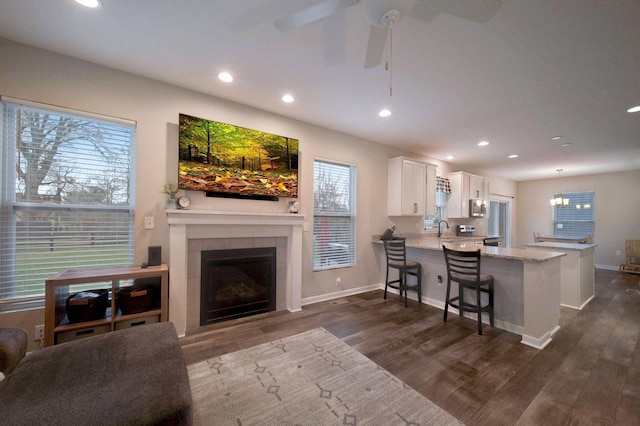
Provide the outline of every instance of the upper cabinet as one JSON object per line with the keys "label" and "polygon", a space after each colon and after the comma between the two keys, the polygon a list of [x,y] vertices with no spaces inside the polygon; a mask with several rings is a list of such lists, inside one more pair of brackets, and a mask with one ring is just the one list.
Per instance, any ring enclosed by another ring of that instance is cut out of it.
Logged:
{"label": "upper cabinet", "polygon": [[469,218],[469,199],[481,199],[488,203],[489,193],[489,180],[483,177],[469,174],[464,172],[455,172],[448,175],[451,186],[451,193],[447,202],[447,216],[450,218]]}
{"label": "upper cabinet", "polygon": [[437,211],[436,204],[436,197],[437,177],[436,173],[437,171],[437,166],[427,163],[426,168],[427,166],[426,173],[427,173],[426,180],[426,197],[425,212],[425,216],[436,216]]}
{"label": "upper cabinet", "polygon": [[482,177],[473,175],[469,175],[469,199],[486,199],[484,184],[486,179]]}
{"label": "upper cabinet", "polygon": [[427,165],[428,164],[404,157],[397,157],[388,160],[388,216],[425,216],[427,183]]}

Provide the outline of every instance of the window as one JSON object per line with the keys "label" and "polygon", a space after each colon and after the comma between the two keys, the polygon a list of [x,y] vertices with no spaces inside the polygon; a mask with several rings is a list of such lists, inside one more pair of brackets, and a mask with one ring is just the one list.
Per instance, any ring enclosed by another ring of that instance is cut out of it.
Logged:
{"label": "window", "polygon": [[[569,198],[569,206],[554,206],[554,234],[558,236],[585,236],[594,233],[595,224],[594,220],[595,216],[594,211],[594,192],[563,192],[562,197]],[[554,193],[554,197],[558,196]]]}
{"label": "window", "polygon": [[314,160],[314,227],[313,270],[316,271],[344,267],[355,266],[355,184],[356,168],[352,166],[318,160]]}
{"label": "window", "polygon": [[3,98],[1,106],[3,110],[1,164],[2,181],[0,192],[0,307],[28,307],[27,302],[43,299],[46,279],[61,271],[78,268],[106,267],[133,264],[134,232],[134,179],[135,125],[129,122]]}

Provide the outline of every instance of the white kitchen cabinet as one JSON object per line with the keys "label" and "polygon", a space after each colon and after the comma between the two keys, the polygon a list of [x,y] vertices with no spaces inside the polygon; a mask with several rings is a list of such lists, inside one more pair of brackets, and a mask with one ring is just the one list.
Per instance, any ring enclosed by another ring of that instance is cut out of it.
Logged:
{"label": "white kitchen cabinet", "polygon": [[469,175],[469,198],[480,199],[485,199],[484,187],[484,183],[485,179],[479,176]]}
{"label": "white kitchen cabinet", "polygon": [[463,172],[455,172],[448,175],[451,186],[451,193],[447,202],[447,216],[450,218],[469,218],[469,200],[479,198],[487,202],[489,197],[489,179]]}
{"label": "white kitchen cabinet", "polygon": [[436,204],[436,193],[437,177],[436,172],[437,166],[430,164],[426,164],[426,197],[425,212],[425,216],[436,216],[437,211]]}
{"label": "white kitchen cabinet", "polygon": [[427,165],[425,163],[404,157],[397,157],[388,160],[388,216],[424,216],[425,212]]}

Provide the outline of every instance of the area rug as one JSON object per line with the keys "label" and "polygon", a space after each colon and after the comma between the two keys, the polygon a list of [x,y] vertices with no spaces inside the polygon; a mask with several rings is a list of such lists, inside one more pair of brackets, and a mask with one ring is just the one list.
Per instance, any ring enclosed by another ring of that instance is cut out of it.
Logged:
{"label": "area rug", "polygon": [[211,359],[188,366],[194,406],[194,423],[198,425],[386,425],[462,425],[456,419],[385,370],[321,327],[306,332]]}

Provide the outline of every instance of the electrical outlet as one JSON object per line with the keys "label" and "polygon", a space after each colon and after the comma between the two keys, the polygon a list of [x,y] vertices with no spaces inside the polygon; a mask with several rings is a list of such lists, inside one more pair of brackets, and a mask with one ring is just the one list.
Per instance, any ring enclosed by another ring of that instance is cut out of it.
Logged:
{"label": "electrical outlet", "polygon": [[37,325],[35,326],[34,335],[34,340],[37,341],[44,341],[44,325]]}
{"label": "electrical outlet", "polygon": [[438,275],[437,277],[437,281],[439,285],[442,285],[443,281],[443,279],[441,275]]}
{"label": "electrical outlet", "polygon": [[621,250],[616,250],[616,256],[621,256]]}
{"label": "electrical outlet", "polygon": [[336,280],[336,286],[339,287],[340,287],[341,283],[341,277],[337,277]]}

